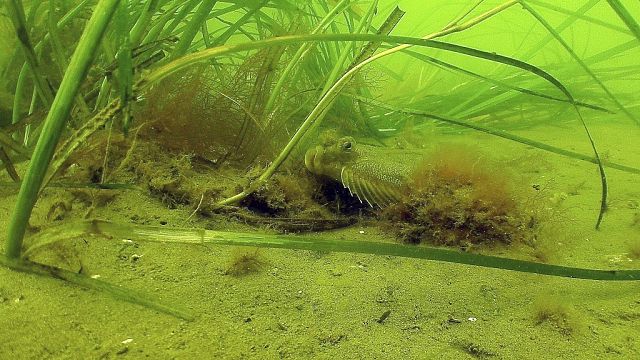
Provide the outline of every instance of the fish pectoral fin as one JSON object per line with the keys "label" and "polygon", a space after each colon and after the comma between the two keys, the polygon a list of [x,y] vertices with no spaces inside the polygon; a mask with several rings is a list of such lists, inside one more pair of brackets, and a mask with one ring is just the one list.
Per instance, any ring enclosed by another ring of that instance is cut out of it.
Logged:
{"label": "fish pectoral fin", "polygon": [[378,193],[376,184],[372,183],[368,181],[362,181],[362,185],[364,193],[365,198],[371,207],[376,207],[374,206],[382,207],[384,206],[384,202],[380,197]]}
{"label": "fish pectoral fin", "polygon": [[388,188],[385,184],[378,181],[372,181],[355,175],[352,169],[346,167],[341,170],[341,181],[344,187],[348,189],[351,195],[357,197],[362,202],[366,202],[372,207],[378,207],[382,208],[400,200],[401,196],[397,190]]}
{"label": "fish pectoral fin", "polygon": [[346,168],[347,167],[343,167],[341,170],[341,174],[340,175],[343,186],[349,190],[351,196],[354,196],[354,193],[352,189],[353,187],[353,175],[351,170]]}

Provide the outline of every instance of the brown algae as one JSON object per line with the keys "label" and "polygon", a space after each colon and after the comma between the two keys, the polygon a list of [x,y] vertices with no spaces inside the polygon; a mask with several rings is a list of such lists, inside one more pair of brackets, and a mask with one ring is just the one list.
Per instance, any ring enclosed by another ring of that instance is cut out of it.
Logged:
{"label": "brown algae", "polygon": [[515,190],[512,178],[501,170],[478,150],[468,146],[448,145],[435,149],[414,172],[411,178],[410,191],[406,200],[393,205],[384,210],[382,217],[394,225],[388,227],[402,240],[409,243],[418,243],[427,242],[432,244],[465,247],[481,244],[510,244],[516,242],[531,242],[539,222],[524,205],[530,203],[521,192]]}

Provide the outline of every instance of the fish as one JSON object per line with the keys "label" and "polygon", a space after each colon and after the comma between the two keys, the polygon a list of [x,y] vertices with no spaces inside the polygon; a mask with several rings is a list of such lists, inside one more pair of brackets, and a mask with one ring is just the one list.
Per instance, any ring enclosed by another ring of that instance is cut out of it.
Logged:
{"label": "fish", "polygon": [[347,136],[310,148],[305,154],[305,166],[311,173],[328,177],[339,182],[363,203],[365,202],[372,207],[385,207],[400,202],[408,196],[412,175],[423,159],[424,154],[418,151],[394,149],[363,144],[358,144],[353,137]]}

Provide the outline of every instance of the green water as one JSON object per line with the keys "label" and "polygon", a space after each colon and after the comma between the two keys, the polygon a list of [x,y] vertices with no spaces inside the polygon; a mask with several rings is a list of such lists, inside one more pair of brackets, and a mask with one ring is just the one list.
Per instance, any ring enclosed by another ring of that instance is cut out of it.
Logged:
{"label": "green water", "polygon": [[[583,269],[640,271],[640,147],[639,82],[640,2],[623,1],[626,23],[615,12],[618,1],[526,1],[522,4],[496,1],[227,1],[60,1],[20,2],[38,67],[30,67],[14,31],[15,14],[7,1],[0,18],[0,234],[4,254],[11,248],[28,186],[19,187],[23,178],[34,190],[45,179],[26,228],[20,256],[49,268],[21,265],[27,272],[17,272],[9,259],[0,270],[0,358],[23,359],[199,358],[232,359],[636,359],[640,354],[640,302],[638,281],[608,281],[572,278],[577,273],[546,265]],[[101,13],[107,29],[95,44],[80,39],[96,6],[121,6]],[[394,38],[360,36],[355,43],[335,34],[375,34],[397,5],[406,13],[389,29]],[[78,44],[92,48],[83,72],[80,56],[71,60]],[[52,104],[35,82],[36,74],[57,97]],[[60,136],[56,151],[35,144]],[[63,127],[59,135],[43,124],[54,122],[57,115]],[[445,257],[427,256],[430,246],[447,251]],[[259,41],[285,35],[298,35],[271,43]],[[46,168],[30,164],[28,159],[45,159]],[[401,43],[413,45],[401,51],[389,50]],[[75,73],[78,87],[64,85]],[[419,40],[431,34],[438,43]],[[518,267],[500,258],[520,260]]]}

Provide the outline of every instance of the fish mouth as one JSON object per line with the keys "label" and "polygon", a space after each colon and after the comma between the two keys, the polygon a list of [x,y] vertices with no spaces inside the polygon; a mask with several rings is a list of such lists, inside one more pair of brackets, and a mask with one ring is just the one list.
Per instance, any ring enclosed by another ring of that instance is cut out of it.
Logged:
{"label": "fish mouth", "polygon": [[304,166],[306,166],[308,170],[315,174],[313,163],[315,161],[316,155],[316,149],[309,149],[304,155]]}
{"label": "fish mouth", "polygon": [[322,174],[322,165],[320,162],[324,153],[324,149],[320,146],[316,146],[315,148],[307,150],[307,151],[304,155],[304,166],[306,166],[309,171],[315,174]]}

